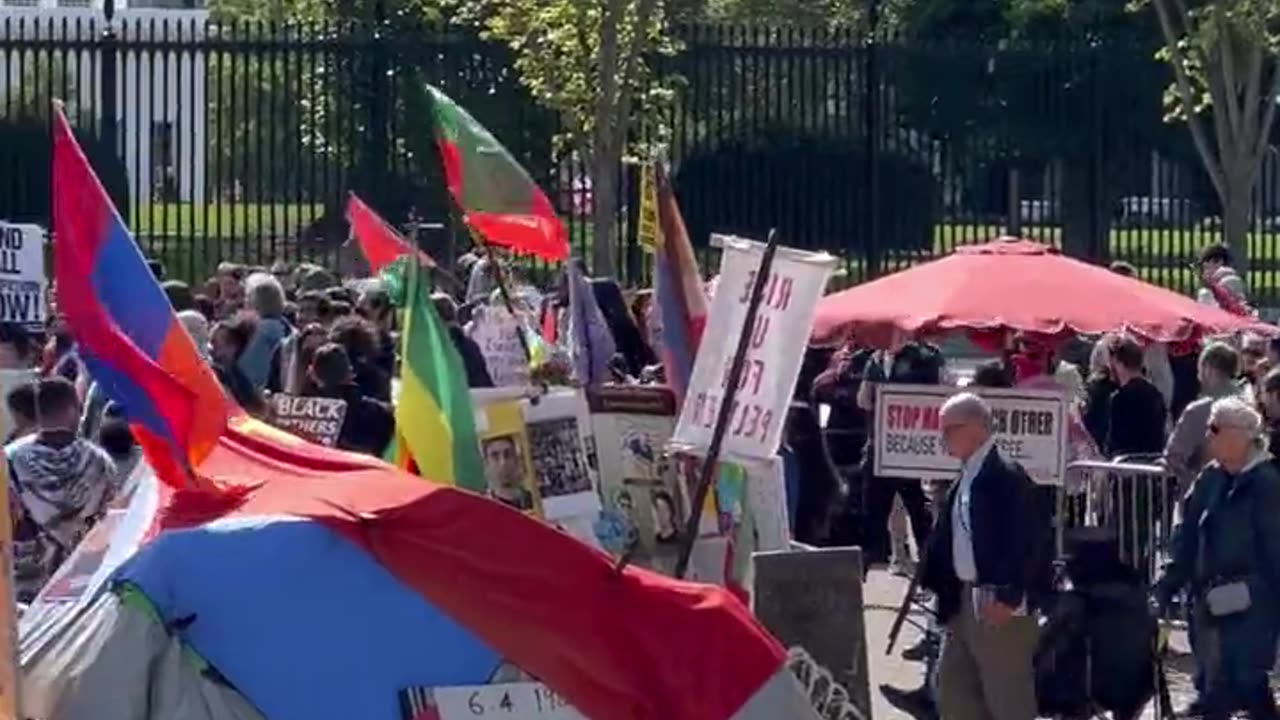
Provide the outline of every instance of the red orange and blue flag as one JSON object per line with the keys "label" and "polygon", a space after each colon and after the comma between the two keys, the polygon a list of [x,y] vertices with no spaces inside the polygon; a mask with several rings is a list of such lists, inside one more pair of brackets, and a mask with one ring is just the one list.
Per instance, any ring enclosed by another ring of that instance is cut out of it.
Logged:
{"label": "red orange and blue flag", "polygon": [[229,412],[227,399],[211,369],[201,359],[192,340],[177,319],[164,292],[156,282],[140,250],[84,155],[60,106],[54,112],[53,185],[54,266],[60,311],[64,313],[88,370],[110,398],[121,404],[153,466],[164,481],[185,486],[192,479],[188,470],[209,453],[225,428]]}
{"label": "red orange and blue flag", "polygon": [[675,393],[678,405],[683,401],[707,317],[707,302],[695,255],[664,167],[659,162],[656,171],[660,235],[655,255],[654,294],[661,330],[661,358],[668,383]]}

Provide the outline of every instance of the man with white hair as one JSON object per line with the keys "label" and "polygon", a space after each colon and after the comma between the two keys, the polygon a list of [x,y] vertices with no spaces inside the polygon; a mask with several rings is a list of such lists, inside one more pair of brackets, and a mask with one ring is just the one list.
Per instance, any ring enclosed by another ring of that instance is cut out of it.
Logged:
{"label": "man with white hair", "polygon": [[1039,633],[1033,613],[1038,599],[1048,590],[1051,577],[1052,532],[1047,508],[1031,479],[1019,465],[1003,459],[994,441],[995,422],[989,405],[977,395],[965,392],[951,397],[941,408],[942,440],[949,454],[961,461],[961,472],[948,495],[926,557],[921,584],[935,593],[937,618],[945,629],[939,666],[937,699],[940,716],[952,720],[1033,720],[1037,715],[1032,659]]}

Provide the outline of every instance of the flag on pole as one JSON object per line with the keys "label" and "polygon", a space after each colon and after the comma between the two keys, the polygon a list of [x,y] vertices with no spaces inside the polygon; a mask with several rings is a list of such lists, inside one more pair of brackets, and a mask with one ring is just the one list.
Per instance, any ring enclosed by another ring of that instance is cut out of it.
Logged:
{"label": "flag on pole", "polygon": [[202,462],[225,431],[234,404],[226,398],[211,368],[204,362],[189,334],[179,322],[167,298],[81,149],[60,105],[54,111],[53,182],[54,273],[59,302],[89,372],[109,398],[121,406],[158,477],[176,487],[186,487],[197,478],[188,470]]}
{"label": "flag on pole", "polygon": [[569,262],[566,269],[569,293],[568,326],[568,350],[575,375],[580,382],[589,387],[598,386],[607,380],[608,366],[617,350],[615,340],[596,299],[593,291],[577,262]]}
{"label": "flag on pole", "polygon": [[431,268],[437,267],[437,263],[425,252],[414,247],[370,208],[353,192],[349,196],[347,208],[347,218],[363,254],[370,265],[372,273],[377,274],[400,257],[416,254],[421,264]]}
{"label": "flag on pole", "polygon": [[422,477],[482,492],[486,487],[478,446],[474,414],[463,361],[434,305],[422,276],[423,270],[412,258],[404,257],[389,265],[382,274],[392,300],[404,311],[401,344],[400,394],[395,410],[397,432],[402,453],[406,450]]}
{"label": "flag on pole", "polygon": [[707,301],[694,252],[664,167],[655,165],[655,175],[658,198],[657,203],[660,229],[655,257],[654,286],[655,303],[661,327],[660,337],[661,357],[668,383],[674,391],[678,404],[682,403],[707,317]]}
{"label": "flag on pole", "polygon": [[493,136],[465,110],[437,88],[428,85],[432,100],[437,142],[442,157],[448,189],[463,212],[466,223],[487,242],[555,262],[565,260],[569,250],[566,230],[546,195],[538,188],[527,172]]}

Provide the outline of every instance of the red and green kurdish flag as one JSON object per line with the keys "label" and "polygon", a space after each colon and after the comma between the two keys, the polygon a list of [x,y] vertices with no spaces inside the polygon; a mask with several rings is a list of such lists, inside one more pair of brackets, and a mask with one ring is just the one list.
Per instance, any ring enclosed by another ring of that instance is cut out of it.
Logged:
{"label": "red and green kurdish flag", "polygon": [[492,135],[465,110],[437,88],[428,84],[432,100],[437,142],[441,153],[449,191],[464,213],[467,223],[488,242],[540,257],[549,261],[567,260],[569,249],[566,231],[549,200],[524,169]]}

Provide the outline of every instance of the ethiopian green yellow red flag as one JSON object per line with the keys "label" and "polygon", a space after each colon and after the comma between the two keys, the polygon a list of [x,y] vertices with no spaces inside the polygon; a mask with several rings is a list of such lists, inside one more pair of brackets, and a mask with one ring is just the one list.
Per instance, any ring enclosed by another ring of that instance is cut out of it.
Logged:
{"label": "ethiopian green yellow red flag", "polygon": [[422,477],[482,492],[485,485],[475,426],[474,412],[462,359],[436,310],[422,277],[424,270],[410,258],[402,257],[387,267],[381,275],[395,304],[403,309],[401,348],[400,392],[395,410],[399,451],[398,464],[405,466],[410,459]]}
{"label": "ethiopian green yellow red flag", "polygon": [[569,250],[566,230],[547,197],[533,181],[527,172],[494,137],[465,110],[437,88],[428,85],[432,100],[437,142],[440,150],[449,191],[462,210],[467,224],[487,242],[534,255],[553,262],[567,259]]}

